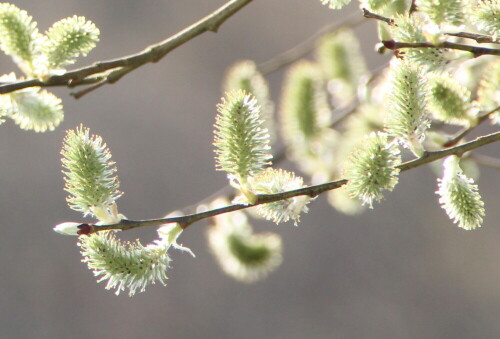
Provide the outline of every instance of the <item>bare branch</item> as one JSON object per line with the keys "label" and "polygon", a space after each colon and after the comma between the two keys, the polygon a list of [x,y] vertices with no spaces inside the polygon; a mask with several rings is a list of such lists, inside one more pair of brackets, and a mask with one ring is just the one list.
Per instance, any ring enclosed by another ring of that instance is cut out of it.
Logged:
{"label": "bare branch", "polygon": [[[468,39],[474,40],[479,43],[491,43],[500,44],[500,39],[487,35],[475,33],[465,32],[451,32],[449,33],[442,33],[445,35],[458,37]],[[377,20],[382,21],[390,25],[395,25],[394,19],[382,16],[372,12],[365,8],[363,8],[363,16],[366,18],[376,19]],[[412,12],[410,9],[410,13]],[[412,5],[413,8],[413,2]]]}
{"label": "bare branch", "polygon": [[278,55],[269,60],[258,65],[258,68],[261,73],[265,75],[272,73],[294,62],[303,57],[314,49],[317,39],[323,35],[334,32],[341,29],[353,28],[363,23],[364,22],[363,18],[359,18],[357,13],[353,13],[346,19],[340,22],[335,22],[329,25],[323,27],[305,40],[281,54]]}
{"label": "bare branch", "polygon": [[231,0],[207,16],[176,34],[156,44],[149,46],[140,52],[119,58],[106,61],[97,62],[92,65],[69,71],[63,74],[52,76],[44,82],[38,79],[32,79],[6,84],[0,85],[0,94],[4,94],[25,88],[32,87],[64,86],[71,87],[89,84],[88,77],[108,71],[109,73],[101,77],[92,78],[91,83],[98,83],[98,85],[90,87],[89,89],[72,94],[77,98],[105,84],[111,84],[117,81],[130,72],[145,64],[158,62],[160,60],[171,51],[207,31],[217,32],[218,28],[229,18],[253,0]]}
{"label": "bare branch", "polygon": [[375,19],[381,21],[382,21],[390,25],[394,25],[394,19],[388,18],[374,13],[365,8],[362,8],[363,14],[364,17],[367,18]]}
{"label": "bare branch", "polygon": [[479,43],[491,43],[500,44],[500,39],[494,39],[492,36],[474,33],[464,32],[457,32],[455,33],[444,33],[445,35],[459,37],[467,39],[470,39],[474,40]]}
{"label": "bare branch", "polygon": [[472,126],[464,128],[443,145],[443,147],[451,147],[455,145],[462,139],[483,122],[486,120],[493,114],[500,110],[500,106],[497,106],[496,108],[484,114],[479,117],[476,124]]}
{"label": "bare branch", "polygon": [[[317,185],[309,186],[299,189],[275,194],[263,195],[258,195],[256,203],[247,205],[239,204],[231,205],[220,208],[178,217],[163,218],[159,219],[140,220],[136,221],[132,220],[123,220],[119,223],[110,225],[87,225],[88,233],[93,233],[106,230],[128,230],[141,227],[150,226],[157,226],[169,223],[179,223],[181,227],[186,228],[193,223],[208,218],[221,214],[244,209],[263,204],[282,200],[298,196],[307,195],[313,197],[330,190],[336,189],[348,183],[346,179],[339,180]],[[491,134],[479,137],[472,141],[453,147],[438,151],[426,152],[422,157],[403,163],[397,167],[402,171],[406,171],[443,158],[447,156],[454,155],[460,156],[464,153],[472,150],[500,140],[500,131]]]}
{"label": "bare branch", "polygon": [[419,42],[413,43],[403,42],[399,42],[392,40],[381,41],[385,47],[392,50],[396,50],[404,48],[427,48],[450,49],[466,51],[472,53],[476,57],[484,55],[496,55],[500,56],[500,49],[494,49],[467,45],[449,42],[447,41],[435,44],[428,42]]}

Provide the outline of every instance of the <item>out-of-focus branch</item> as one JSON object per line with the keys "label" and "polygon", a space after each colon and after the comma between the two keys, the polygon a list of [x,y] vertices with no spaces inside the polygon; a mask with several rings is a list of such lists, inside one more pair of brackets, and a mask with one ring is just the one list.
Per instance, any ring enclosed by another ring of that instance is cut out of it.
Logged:
{"label": "out-of-focus branch", "polygon": [[476,161],[479,165],[489,167],[498,170],[500,170],[500,159],[483,154],[480,154],[474,153],[470,155],[471,158]]}
{"label": "out-of-focus branch", "polygon": [[362,7],[363,15],[365,18],[374,19],[385,22],[386,23],[390,25],[394,25],[394,19],[382,16],[375,13],[371,12],[367,9]]}
{"label": "out-of-focus branch", "polygon": [[462,139],[478,126],[483,122],[486,120],[493,114],[500,110],[500,106],[497,106],[496,108],[478,117],[477,123],[476,124],[469,127],[465,127],[454,136],[448,141],[444,144],[443,143],[443,147],[451,147],[455,145]]}
{"label": "out-of-focus branch", "polygon": [[491,36],[487,35],[465,32],[457,32],[455,33],[444,33],[445,35],[459,37],[474,40],[479,43],[491,43],[500,44],[500,39],[496,39]]}
{"label": "out-of-focus branch", "polygon": [[323,27],[305,40],[286,51],[276,56],[269,60],[258,65],[258,69],[262,74],[266,75],[274,72],[300,59],[313,50],[317,39],[323,35],[329,33],[342,29],[347,29],[356,27],[364,22],[363,18],[356,13],[354,13],[345,19],[339,22],[335,22],[329,25]]}

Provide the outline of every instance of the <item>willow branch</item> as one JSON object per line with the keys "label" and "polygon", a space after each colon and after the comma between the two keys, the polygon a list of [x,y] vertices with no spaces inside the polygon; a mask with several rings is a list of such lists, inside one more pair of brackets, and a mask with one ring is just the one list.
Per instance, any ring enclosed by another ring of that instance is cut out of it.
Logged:
{"label": "willow branch", "polygon": [[472,153],[470,156],[476,163],[482,166],[489,167],[498,170],[500,170],[500,159],[483,154]]}
{"label": "willow branch", "polygon": [[500,39],[494,39],[492,36],[474,33],[466,32],[457,32],[455,33],[444,33],[445,35],[459,37],[474,40],[478,43],[489,43],[500,44]]}
{"label": "willow branch", "polygon": [[258,65],[258,68],[261,73],[265,75],[272,73],[294,62],[311,52],[314,48],[317,40],[320,36],[343,29],[353,28],[363,23],[364,22],[363,18],[359,18],[355,12],[341,22],[335,22],[329,25],[323,27],[305,40],[295,46],[265,62]]}
{"label": "willow branch", "polygon": [[443,147],[450,147],[455,145],[462,139],[483,122],[487,120],[490,116],[498,111],[500,111],[500,106],[497,106],[496,108],[478,117],[477,123],[469,127],[466,127],[461,130],[454,136],[449,140],[445,143],[444,142]]}
{"label": "willow branch", "polygon": [[363,15],[365,18],[374,19],[385,22],[386,23],[390,25],[394,25],[395,24],[394,19],[382,16],[375,13],[371,12],[367,9],[362,7]]}
{"label": "willow branch", "polygon": [[451,155],[461,156],[463,154],[470,151],[484,146],[488,144],[496,142],[500,140],[500,131],[494,133],[479,137],[469,142],[456,146],[437,151],[429,151],[425,153],[422,157],[403,163],[397,167],[402,171],[409,170],[437,160]]}
{"label": "willow branch", "polygon": [[[147,63],[155,63],[159,61],[171,51],[207,31],[216,32],[221,25],[229,18],[253,0],[231,0],[207,16],[172,36],[158,43],[149,46],[140,52],[119,58],[104,61],[100,61],[88,66],[66,72],[64,74],[52,76],[44,82],[38,79],[32,79],[6,84],[0,85],[0,94],[3,94],[30,87],[39,87],[62,86],[71,87],[89,84],[88,77],[105,72],[110,72],[101,78],[93,78],[90,83],[98,83],[93,88],[98,88],[105,84],[110,84],[114,83],[130,72]],[[90,91],[88,90],[84,92],[78,92],[73,95],[77,98]]]}
{"label": "willow branch", "polygon": [[[500,39],[487,35],[475,33],[465,32],[445,32],[444,35],[457,37],[474,40],[478,43],[491,43],[500,44]],[[389,25],[395,25],[394,19],[382,16],[372,12],[365,8],[362,8],[364,18],[375,19],[386,23]],[[435,45],[431,47],[436,47]],[[419,46],[422,47],[424,46]]]}
{"label": "willow branch", "polygon": [[[141,227],[150,226],[157,226],[170,223],[179,223],[184,229],[195,222],[221,214],[241,210],[263,204],[287,199],[298,196],[307,196],[314,197],[320,194],[341,187],[349,182],[345,179],[339,180],[311,186],[275,194],[257,195],[257,199],[256,203],[247,205],[241,204],[236,204],[183,216],[143,220],[123,220],[119,223],[108,225],[83,224],[89,233],[93,233],[108,230],[128,230]],[[500,140],[500,131],[491,134],[479,137],[472,141],[456,146],[442,150],[426,152],[422,157],[403,163],[397,167],[402,171],[406,171],[429,163],[453,154],[459,156],[466,152],[482,147],[486,145]]]}
{"label": "willow branch", "polygon": [[381,41],[385,47],[392,50],[396,50],[404,48],[427,48],[450,49],[466,51],[472,53],[474,57],[478,57],[484,55],[495,55],[500,56],[500,49],[487,48],[462,44],[455,43],[446,41],[435,44],[428,42],[418,42],[412,43],[404,42],[400,42],[392,40]]}

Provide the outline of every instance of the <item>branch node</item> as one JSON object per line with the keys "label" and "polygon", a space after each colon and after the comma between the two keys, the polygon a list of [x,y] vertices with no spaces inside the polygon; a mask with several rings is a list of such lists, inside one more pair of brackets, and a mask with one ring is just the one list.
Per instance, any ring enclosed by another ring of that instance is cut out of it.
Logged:
{"label": "branch node", "polygon": [[392,50],[394,50],[396,46],[396,44],[394,40],[383,40],[382,43],[383,44],[385,48]]}

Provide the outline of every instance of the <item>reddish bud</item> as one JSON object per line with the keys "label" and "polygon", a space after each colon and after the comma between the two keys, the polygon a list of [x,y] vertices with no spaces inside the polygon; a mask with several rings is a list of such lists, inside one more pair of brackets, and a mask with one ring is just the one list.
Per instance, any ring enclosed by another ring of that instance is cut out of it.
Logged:
{"label": "reddish bud", "polygon": [[383,42],[382,40],[382,44],[385,45],[383,46],[389,49],[394,50],[396,45],[395,42],[396,41],[390,40],[384,40]]}
{"label": "reddish bud", "polygon": [[94,229],[94,228],[92,225],[86,224],[85,223],[78,226],[79,231],[77,231],[77,234],[80,235],[88,235],[92,233]]}

